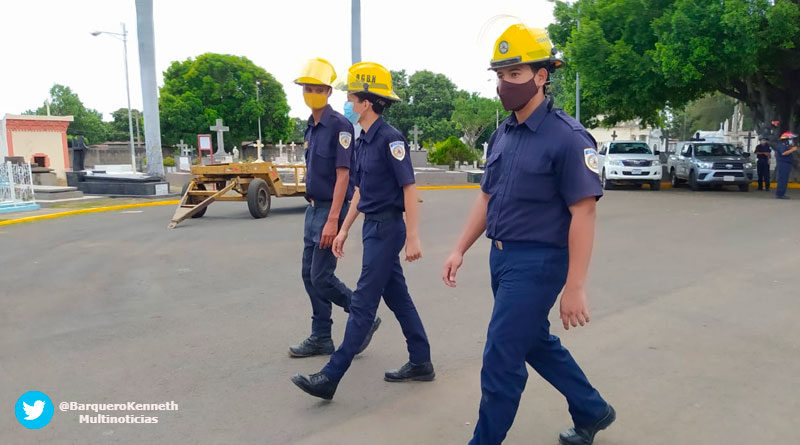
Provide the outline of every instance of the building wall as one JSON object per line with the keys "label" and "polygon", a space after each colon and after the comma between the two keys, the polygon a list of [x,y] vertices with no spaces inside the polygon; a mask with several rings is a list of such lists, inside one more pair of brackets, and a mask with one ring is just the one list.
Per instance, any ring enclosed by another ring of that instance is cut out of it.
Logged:
{"label": "building wall", "polygon": [[66,179],[65,173],[69,166],[69,162],[64,155],[62,133],[58,132],[42,131],[11,131],[11,137],[13,148],[13,156],[23,156],[27,162],[33,162],[34,155],[47,155],[50,163],[48,167],[53,169],[57,176],[62,179]]}
{"label": "building wall", "polygon": [[3,162],[6,156],[9,156],[7,140],[6,129],[6,120],[2,119],[0,122],[0,162]]}

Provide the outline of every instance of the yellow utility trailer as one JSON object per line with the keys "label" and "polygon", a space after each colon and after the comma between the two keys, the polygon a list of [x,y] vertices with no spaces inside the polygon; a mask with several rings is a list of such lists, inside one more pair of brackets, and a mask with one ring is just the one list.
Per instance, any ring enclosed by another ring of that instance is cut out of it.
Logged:
{"label": "yellow utility trailer", "polygon": [[181,222],[188,218],[199,218],[204,215],[209,205],[215,201],[246,201],[251,215],[255,218],[264,218],[269,214],[272,196],[281,197],[304,196],[305,190],[306,165],[276,164],[269,162],[255,162],[253,163],[237,163],[191,166],[191,173],[195,176],[183,188],[181,200],[168,226],[173,229]]}

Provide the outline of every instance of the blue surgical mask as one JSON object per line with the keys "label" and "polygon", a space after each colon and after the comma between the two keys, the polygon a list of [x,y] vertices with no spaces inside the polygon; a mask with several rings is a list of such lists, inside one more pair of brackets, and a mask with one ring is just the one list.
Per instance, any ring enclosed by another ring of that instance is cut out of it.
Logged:
{"label": "blue surgical mask", "polygon": [[354,113],[353,109],[354,105],[353,103],[348,101],[344,105],[344,115],[353,125],[357,124],[360,118],[360,114]]}

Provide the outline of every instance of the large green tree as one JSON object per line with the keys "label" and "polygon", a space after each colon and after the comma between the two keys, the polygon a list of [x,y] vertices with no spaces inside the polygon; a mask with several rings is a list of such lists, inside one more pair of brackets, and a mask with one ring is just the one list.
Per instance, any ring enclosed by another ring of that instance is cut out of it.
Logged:
{"label": "large green tree", "polygon": [[477,142],[483,137],[487,136],[488,129],[495,127],[497,119],[501,115],[505,118],[505,112],[499,100],[481,97],[476,92],[466,97],[459,97],[454,100],[454,109],[451,119],[457,129],[463,132],[463,137],[467,145],[471,148],[475,148]]}
{"label": "large green tree", "polygon": [[261,117],[263,140],[267,142],[276,142],[281,139],[288,140],[292,134],[293,124],[289,117],[289,108],[282,85],[269,73],[246,58],[240,56],[206,53],[194,59],[188,59],[182,62],[173,62],[164,74],[164,85],[160,90],[159,102],[163,142],[167,145],[176,144],[179,139],[194,140],[198,133],[210,133],[209,126],[214,125],[216,119],[221,118],[230,131],[224,135],[228,150],[233,143],[238,146],[241,142],[258,139],[258,118]]}
{"label": "large green tree", "polygon": [[[107,125],[102,120],[102,115],[99,111],[92,109],[87,109],[76,94],[69,87],[57,84],[50,89],[50,98],[49,100],[50,114],[64,116],[69,115],[73,116],[74,120],[68,127],[67,134],[71,136],[84,135],[87,144],[98,144],[107,141]],[[47,115],[47,107],[43,105],[35,110],[28,110],[23,114],[34,115]]]}
{"label": "large green tree", "polygon": [[385,113],[386,119],[407,137],[415,124],[423,132],[422,139],[432,141],[442,141],[459,133],[451,119],[455,106],[455,100],[460,97],[469,97],[468,93],[457,89],[456,85],[444,75],[425,70],[417,72],[410,76],[402,69],[401,71],[392,71],[393,88],[403,101],[391,106]]}
{"label": "large green tree", "polygon": [[773,135],[791,128],[795,132],[800,124],[800,7],[797,0],[736,0],[714,1],[680,0],[579,0],[570,4],[557,0],[554,12],[556,23],[547,28],[556,45],[563,48],[568,63],[565,71],[554,78],[556,90],[560,92],[559,101],[568,111],[574,111],[574,73],[579,71],[581,78],[581,113],[583,123],[588,126],[599,124],[611,125],[630,119],[640,119],[643,124],[662,125],[665,109],[680,110],[690,102],[709,93],[720,92],[747,104],[760,131],[771,130],[770,121],[780,121],[778,128],[772,129]]}
{"label": "large green tree", "polygon": [[[121,108],[111,113],[112,117],[112,121],[107,123],[108,133],[107,137],[109,141],[129,141],[130,137],[129,127],[128,112],[128,108]],[[140,138],[144,131],[143,116],[139,110],[131,109],[134,139],[136,142],[137,134],[137,121],[138,119],[139,136]]]}

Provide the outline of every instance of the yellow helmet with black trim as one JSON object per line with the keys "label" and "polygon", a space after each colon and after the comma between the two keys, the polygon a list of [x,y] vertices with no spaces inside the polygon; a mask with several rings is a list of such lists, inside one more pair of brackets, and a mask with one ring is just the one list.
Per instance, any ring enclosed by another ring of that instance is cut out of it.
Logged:
{"label": "yellow helmet with black trim", "polygon": [[402,101],[393,90],[391,74],[386,68],[379,64],[371,62],[362,62],[353,65],[349,68],[346,89],[348,93],[370,93],[393,102]]}
{"label": "yellow helmet with black trim", "polygon": [[494,54],[490,64],[490,69],[495,70],[506,67],[524,64],[542,64],[549,65],[556,69],[564,65],[564,61],[556,57],[557,50],[552,44],[545,30],[537,28],[530,28],[520,23],[511,26],[505,30],[497,40],[494,47]]}
{"label": "yellow helmet with black trim", "polygon": [[337,77],[333,66],[327,60],[320,58],[314,58],[307,61],[303,67],[300,76],[294,82],[300,85],[308,84],[311,85],[319,85],[332,86],[334,81]]}

